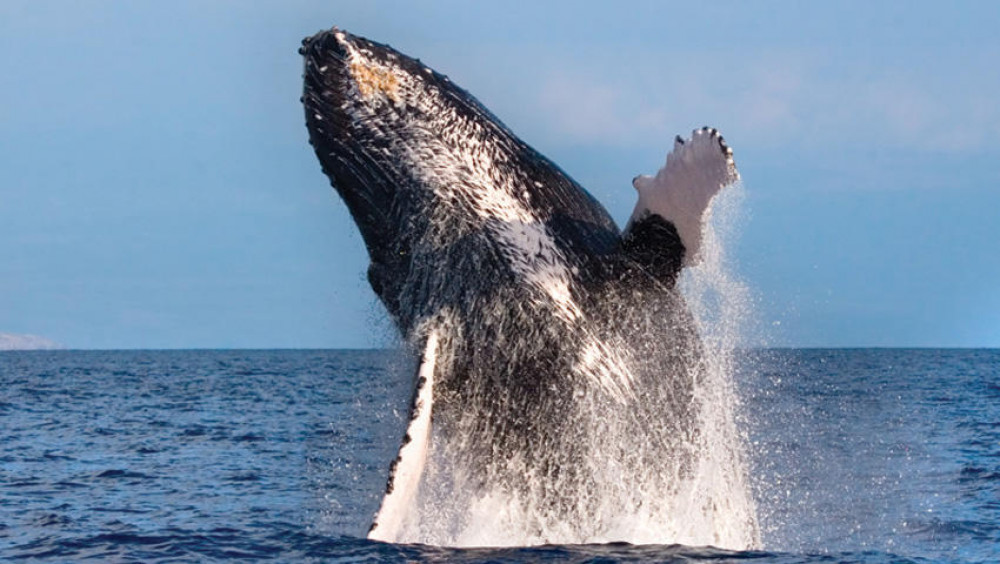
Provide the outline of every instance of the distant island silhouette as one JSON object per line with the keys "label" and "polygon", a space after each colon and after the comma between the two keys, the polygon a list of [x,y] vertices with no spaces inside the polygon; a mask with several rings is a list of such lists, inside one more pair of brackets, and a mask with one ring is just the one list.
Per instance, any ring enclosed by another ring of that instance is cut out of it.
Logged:
{"label": "distant island silhouette", "polygon": [[21,350],[49,350],[64,349],[64,346],[46,338],[38,336],[26,334],[22,334],[0,333],[0,351]]}

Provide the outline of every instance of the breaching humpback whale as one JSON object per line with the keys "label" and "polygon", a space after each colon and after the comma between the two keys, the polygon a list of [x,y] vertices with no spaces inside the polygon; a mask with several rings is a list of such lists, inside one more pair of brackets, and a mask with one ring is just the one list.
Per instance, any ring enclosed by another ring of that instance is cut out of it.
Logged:
{"label": "breaching humpback whale", "polygon": [[[418,361],[410,421],[369,534],[371,539],[452,544],[502,544],[505,527],[512,542],[582,542],[633,539],[622,531],[636,526],[627,519],[642,518],[657,527],[656,516],[677,511],[699,463],[694,452],[701,429],[696,388],[706,369],[694,321],[674,284],[682,268],[698,261],[703,215],[717,191],[739,179],[731,151],[716,129],[697,128],[687,140],[678,136],[663,168],[655,175],[634,178],[639,202],[622,232],[603,207],[558,167],[519,139],[471,95],[429,67],[386,46],[334,28],[304,40],[304,106],[309,138],[323,169],[359,227],[371,260],[367,278]],[[727,499],[690,501],[723,512]]]}

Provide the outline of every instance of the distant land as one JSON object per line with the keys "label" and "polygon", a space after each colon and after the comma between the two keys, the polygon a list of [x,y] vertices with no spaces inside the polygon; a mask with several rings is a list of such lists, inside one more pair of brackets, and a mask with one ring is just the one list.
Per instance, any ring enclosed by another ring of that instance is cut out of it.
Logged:
{"label": "distant land", "polygon": [[0,351],[19,350],[52,350],[66,348],[55,342],[45,338],[33,335],[27,335],[4,333],[0,333]]}

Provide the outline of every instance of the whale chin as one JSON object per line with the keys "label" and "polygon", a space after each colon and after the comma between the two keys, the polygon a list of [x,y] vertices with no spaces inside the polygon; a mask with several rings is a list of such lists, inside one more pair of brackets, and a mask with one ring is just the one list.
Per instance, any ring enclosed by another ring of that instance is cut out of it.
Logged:
{"label": "whale chin", "polygon": [[[478,101],[441,74],[391,48],[335,28],[305,39],[300,51],[305,60],[303,101],[309,138],[323,170],[347,206],[362,235],[370,257],[369,280],[418,362],[409,424],[369,536],[376,540],[463,544],[483,508],[499,499],[525,531],[564,531],[559,535],[516,537],[541,542],[585,542],[607,534],[592,517],[597,512],[669,511],[648,498],[651,491],[672,492],[694,466],[689,446],[700,432],[693,388],[706,370],[695,324],[674,284],[682,267],[694,263],[703,215],[717,191],[738,177],[730,151],[716,130],[697,129],[687,143],[681,142],[658,175],[636,179],[639,203],[623,234],[604,208],[568,175],[513,134]],[[630,489],[611,505],[592,494],[604,488]]]}

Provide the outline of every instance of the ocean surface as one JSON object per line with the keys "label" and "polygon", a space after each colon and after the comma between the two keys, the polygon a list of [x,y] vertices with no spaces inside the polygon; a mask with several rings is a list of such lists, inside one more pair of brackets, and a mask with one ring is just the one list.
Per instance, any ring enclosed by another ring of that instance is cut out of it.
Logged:
{"label": "ocean surface", "polygon": [[397,353],[386,351],[49,351],[0,353],[0,560],[190,562],[254,559],[343,562],[648,562],[1000,562],[1000,350],[751,350],[742,354],[737,382],[743,404],[739,408],[764,544],[760,551],[731,552],[708,547],[604,545],[466,549],[390,545],[363,540],[402,435],[412,382],[413,365]]}

